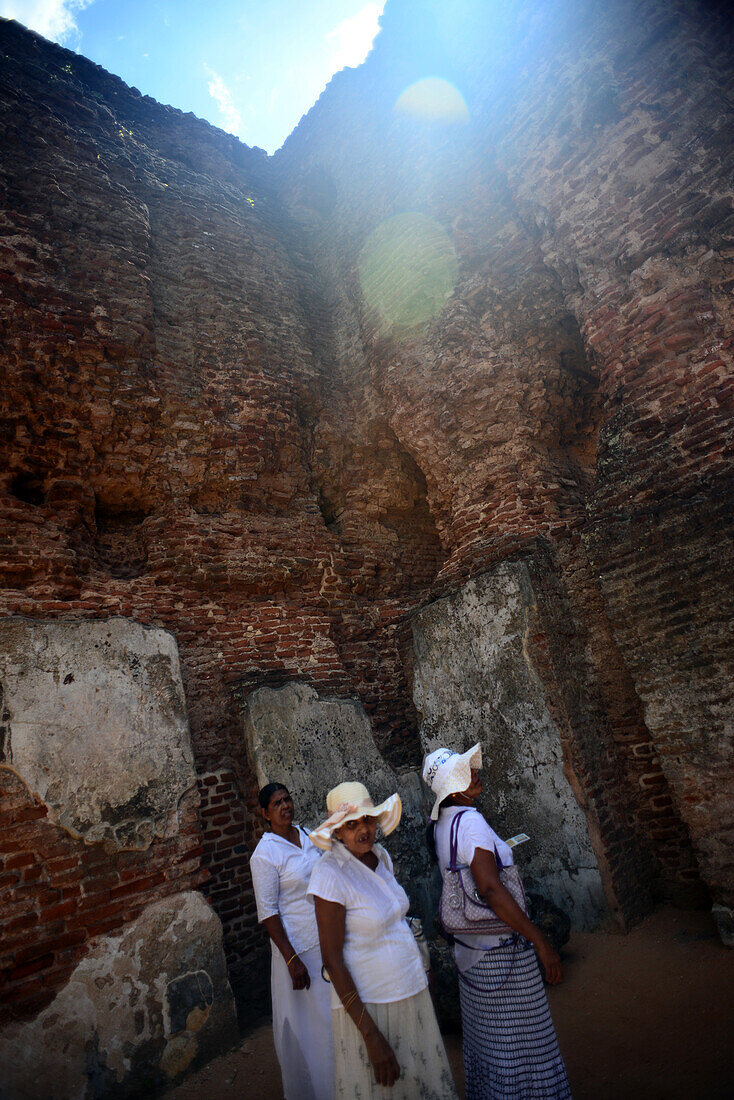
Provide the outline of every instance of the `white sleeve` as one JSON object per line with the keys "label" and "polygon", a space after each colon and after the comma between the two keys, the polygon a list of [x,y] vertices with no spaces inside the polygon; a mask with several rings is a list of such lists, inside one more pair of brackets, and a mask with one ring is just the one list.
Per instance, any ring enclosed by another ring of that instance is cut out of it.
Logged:
{"label": "white sleeve", "polygon": [[269,917],[279,915],[279,904],[280,882],[278,870],[271,861],[254,852],[250,862],[250,867],[256,901],[258,921],[262,922]]}
{"label": "white sleeve", "polygon": [[346,907],[346,890],[343,878],[326,857],[322,858],[316,865],[311,875],[305,898],[312,902],[317,897],[324,900],[338,903]]}
{"label": "white sleeve", "polygon": [[458,825],[459,833],[457,848],[457,859],[459,863],[470,866],[476,850],[481,848],[495,854],[495,835],[481,814],[477,811],[469,811],[463,815]]}
{"label": "white sleeve", "polygon": [[390,873],[394,875],[394,871],[393,862],[387,850],[381,845],[374,845],[377,850],[378,859],[380,860]]}

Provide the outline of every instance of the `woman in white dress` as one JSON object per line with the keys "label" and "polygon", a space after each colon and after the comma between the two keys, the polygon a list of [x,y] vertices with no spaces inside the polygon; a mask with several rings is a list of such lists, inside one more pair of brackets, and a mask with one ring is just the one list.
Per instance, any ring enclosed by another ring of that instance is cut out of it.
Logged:
{"label": "woman in white dress", "polygon": [[286,786],[271,782],[258,793],[261,811],[270,828],[255,848],[250,863],[259,920],[268,932],[271,943],[271,978],[274,1042],[281,1070],[285,1100],[331,1100],[333,1093],[333,1054],[329,985],[321,977],[322,962],[313,904],[306,900],[306,891],[312,871],[323,853],[311,843],[307,831],[293,823],[294,811],[293,802]]}
{"label": "woman in white dress", "polygon": [[430,817],[435,824],[435,848],[442,876],[449,868],[452,845],[456,846],[456,864],[470,868],[478,892],[508,927],[507,936],[465,932],[455,938],[455,960],[458,968],[467,1100],[570,1100],[571,1095],[565,1065],[561,1055],[535,954],[543,963],[548,983],[555,984],[562,979],[561,959],[541,931],[531,922],[499,878],[502,867],[513,863],[512,849],[500,839],[473,804],[482,793],[480,744],[461,754],[443,747],[426,756],[422,778],[437,798]]}
{"label": "woman in white dress", "polygon": [[335,1063],[334,1096],[340,1100],[455,1100],[457,1096],[428,989],[428,981],[417,944],[405,918],[409,904],[407,895],[395,879],[389,854],[374,840],[379,823],[385,836],[398,826],[402,807],[397,793],[375,807],[364,785],[347,781],[327,794],[327,808],[331,816],[310,837],[328,852],[313,871],[307,895],[314,899],[323,959],[332,984],[332,1018]]}

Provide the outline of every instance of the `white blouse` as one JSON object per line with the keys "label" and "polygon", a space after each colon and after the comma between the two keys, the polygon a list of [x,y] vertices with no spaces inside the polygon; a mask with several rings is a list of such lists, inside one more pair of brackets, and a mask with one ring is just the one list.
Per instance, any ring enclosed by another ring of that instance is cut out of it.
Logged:
{"label": "white blouse", "polygon": [[[471,808],[452,806],[441,809],[435,833],[436,848],[439,866],[443,878],[448,868],[450,857],[450,841],[451,823],[458,812],[463,814],[457,828],[457,865],[470,866],[476,850],[481,849],[498,854],[504,867],[514,863],[512,850],[491,828],[478,810]],[[507,937],[488,935],[484,933],[461,933],[453,948],[458,969],[463,972],[480,960],[487,949],[500,945]]]}
{"label": "white blouse", "polygon": [[[306,897],[306,892],[314,866],[321,860],[322,852],[313,845],[304,829],[298,825],[301,848],[274,833],[264,833],[251,857],[250,865],[257,906],[258,922],[272,916],[279,916],[289,940],[297,953],[318,945],[318,932],[313,904]],[[278,950],[271,940],[272,951]]]}
{"label": "white blouse", "polygon": [[[414,937],[405,919],[409,904],[408,896],[394,877],[390,855],[377,843],[373,849],[378,858],[377,870],[373,871],[349,852],[342,843],[335,841],[332,848],[317,865],[312,874],[307,896],[338,903],[346,909],[343,957],[361,998],[365,1003],[392,1003],[415,995],[427,987],[427,978]],[[339,1008],[342,1004],[332,987],[332,1008]]]}

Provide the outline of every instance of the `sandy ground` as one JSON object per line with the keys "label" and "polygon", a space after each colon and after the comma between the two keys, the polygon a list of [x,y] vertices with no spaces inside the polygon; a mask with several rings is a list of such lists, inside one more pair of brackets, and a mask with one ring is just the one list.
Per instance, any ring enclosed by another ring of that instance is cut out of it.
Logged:
{"label": "sandy ground", "polygon": [[[709,914],[662,908],[628,935],[575,933],[564,950],[564,983],[548,991],[551,1008],[576,1100],[734,1100],[734,951],[724,948],[716,936]],[[166,1100],[283,1100],[270,1027],[264,1024],[245,1037],[241,1045],[166,1093]],[[446,1044],[460,1093],[464,1097],[459,1036],[446,1036]]]}

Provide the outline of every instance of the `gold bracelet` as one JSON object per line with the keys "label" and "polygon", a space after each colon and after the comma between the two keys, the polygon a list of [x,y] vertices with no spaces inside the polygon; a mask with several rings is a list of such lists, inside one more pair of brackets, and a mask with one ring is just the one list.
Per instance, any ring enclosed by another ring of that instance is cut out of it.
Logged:
{"label": "gold bracelet", "polygon": [[365,1010],[365,1006],[363,1005],[362,1011],[361,1011],[359,1019],[357,1023],[357,1027],[361,1034],[361,1024],[362,1020]]}
{"label": "gold bracelet", "polygon": [[342,1002],[345,1012],[346,1012],[358,995],[356,988],[348,996],[346,1000]]}
{"label": "gold bracelet", "polygon": [[298,954],[296,951],[287,962],[286,965],[289,966],[292,961],[297,958],[298,958]]}

